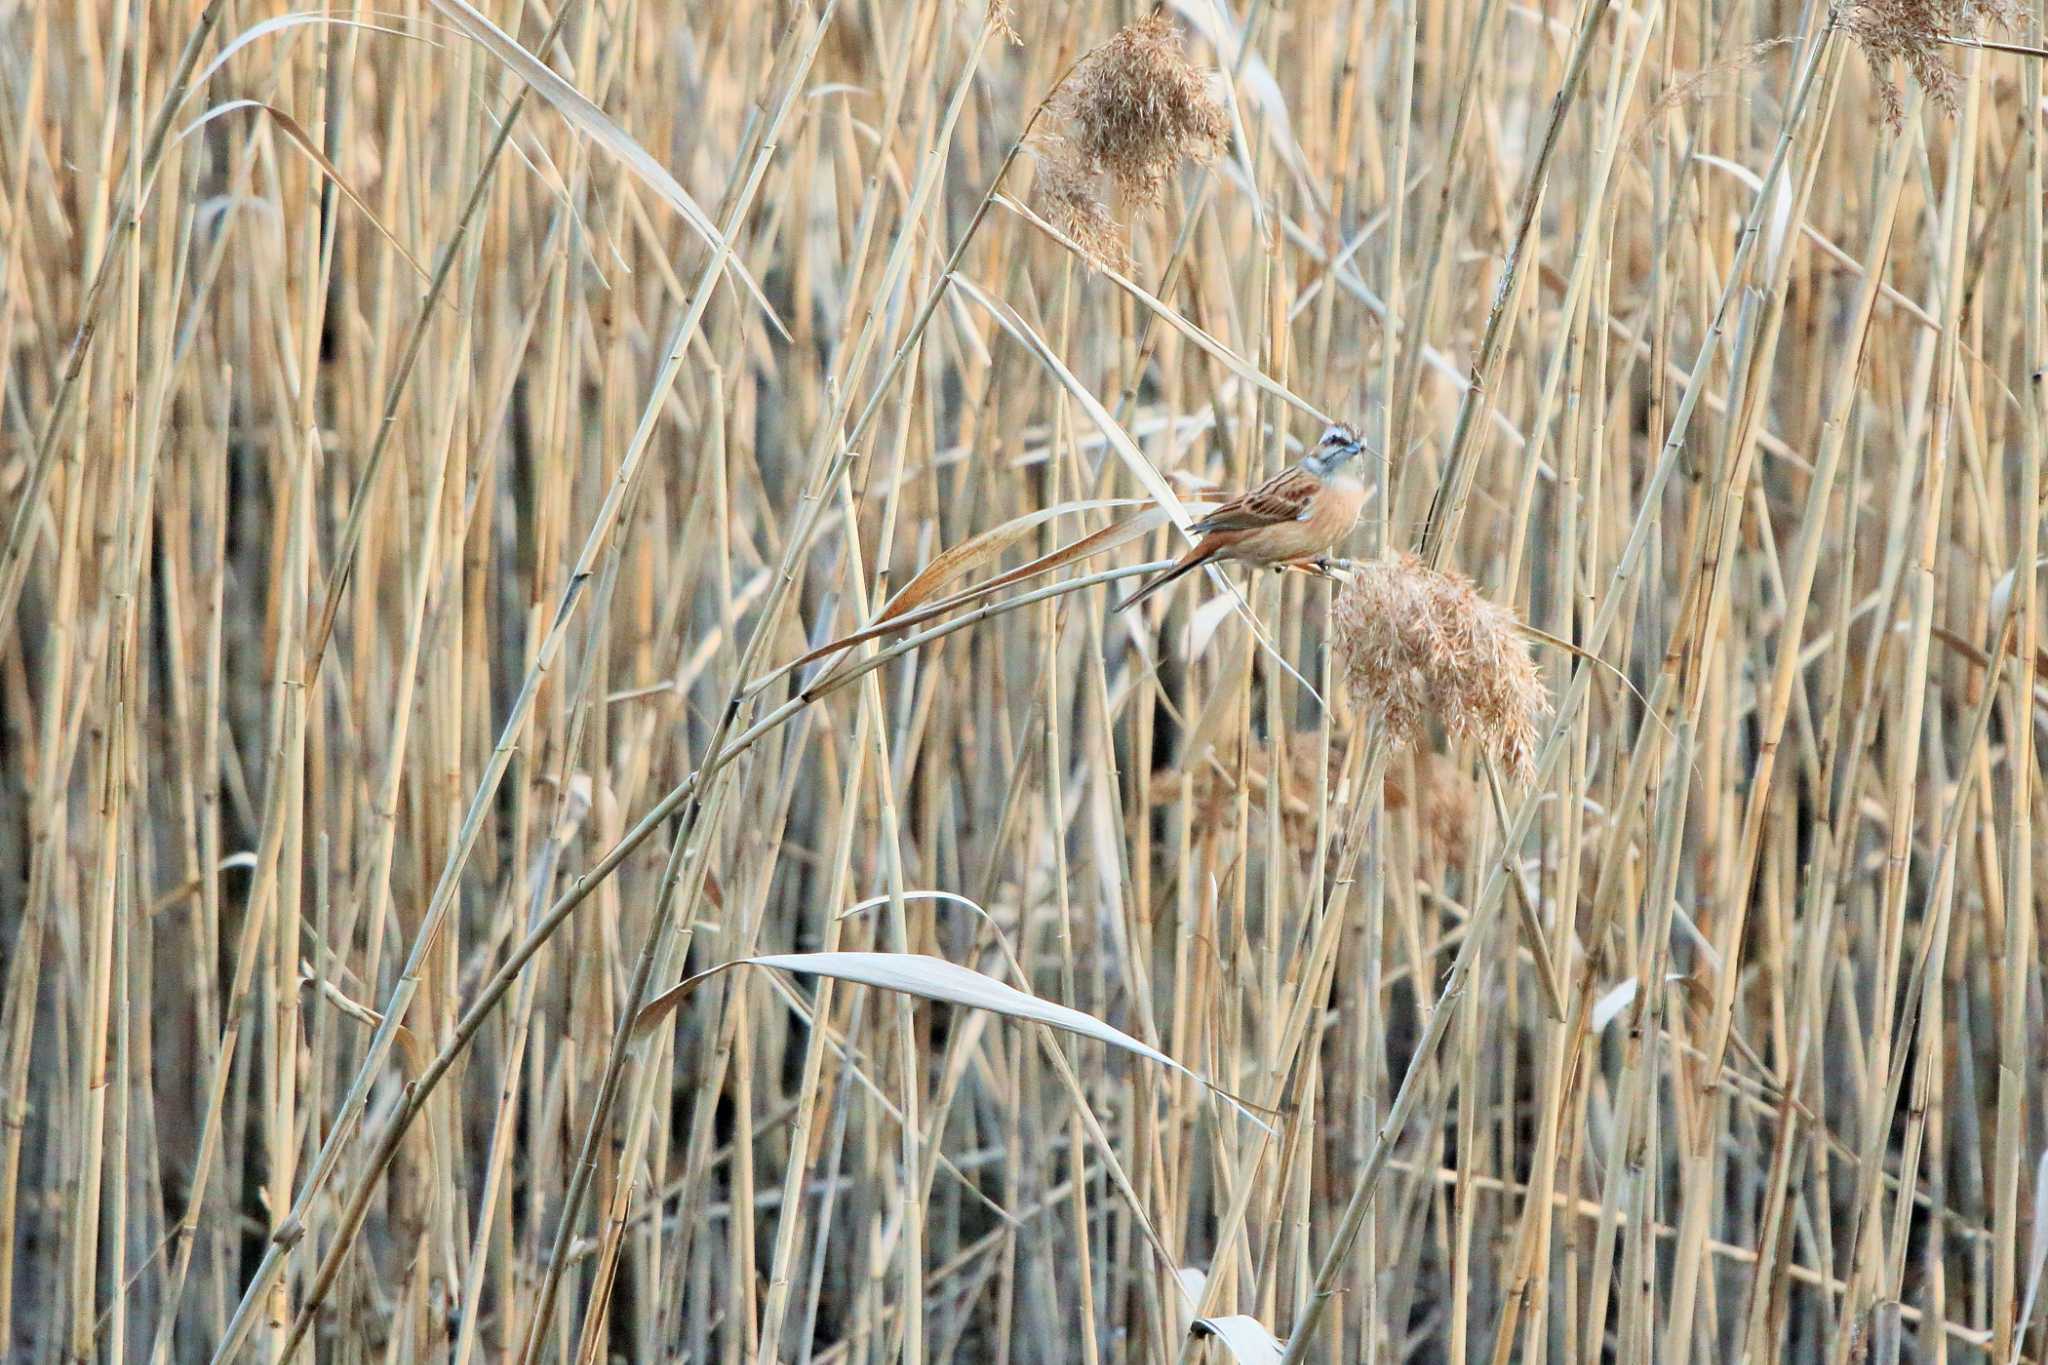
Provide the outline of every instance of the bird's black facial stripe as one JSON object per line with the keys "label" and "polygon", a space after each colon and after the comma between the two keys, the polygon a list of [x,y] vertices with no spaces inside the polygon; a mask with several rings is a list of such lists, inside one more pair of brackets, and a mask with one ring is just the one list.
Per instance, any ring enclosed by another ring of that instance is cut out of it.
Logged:
{"label": "bird's black facial stripe", "polygon": [[1319,473],[1324,473],[1361,453],[1364,447],[1361,439],[1353,429],[1344,424],[1333,424],[1326,429],[1311,457],[1317,464]]}

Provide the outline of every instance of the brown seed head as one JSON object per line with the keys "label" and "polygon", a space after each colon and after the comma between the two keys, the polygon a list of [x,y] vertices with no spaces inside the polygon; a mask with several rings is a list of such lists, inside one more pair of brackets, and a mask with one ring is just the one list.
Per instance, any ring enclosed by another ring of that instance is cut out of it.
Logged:
{"label": "brown seed head", "polygon": [[1100,176],[1066,138],[1048,137],[1038,140],[1033,149],[1038,164],[1032,194],[1049,221],[1076,244],[1089,267],[1127,273],[1130,258],[1120,229],[1099,197]]}
{"label": "brown seed head", "polygon": [[1007,0],[987,0],[986,13],[990,28],[1013,45],[1021,45],[1023,40],[1015,25],[1014,11]]}
{"label": "brown seed head", "polygon": [[1214,156],[1228,137],[1229,124],[1204,75],[1187,60],[1179,30],[1164,12],[1156,12],[1126,27],[1082,59],[1056,97],[1056,109],[1071,123],[1079,152],[1087,162],[1108,172],[1122,198],[1147,207],[1160,201],[1166,180],[1186,158],[1205,161]]}
{"label": "brown seed head", "polygon": [[1511,772],[1526,772],[1533,758],[1537,724],[1549,710],[1549,700],[1517,629],[1514,612],[1479,595],[1467,578],[1429,569],[1412,554],[1400,553],[1362,567],[1340,593],[1336,605],[1336,638],[1351,695],[1399,741],[1412,741],[1432,713],[1453,738],[1481,743]]}
{"label": "brown seed head", "polygon": [[1971,36],[1986,21],[2002,27],[2013,27],[2020,14],[2019,0],[1860,0],[1843,11],[1843,24],[1862,48],[1878,81],[1878,92],[1885,120],[1896,131],[1902,123],[1904,108],[1900,90],[1889,74],[1893,59],[1903,62],[1928,96],[1949,113],[1954,111],[1956,76],[1942,54],[1945,38]]}

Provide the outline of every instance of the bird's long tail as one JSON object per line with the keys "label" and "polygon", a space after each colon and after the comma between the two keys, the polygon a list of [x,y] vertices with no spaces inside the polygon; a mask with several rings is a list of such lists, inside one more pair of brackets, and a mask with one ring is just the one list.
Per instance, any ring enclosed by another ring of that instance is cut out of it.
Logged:
{"label": "bird's long tail", "polygon": [[1215,556],[1213,551],[1205,552],[1198,548],[1173,567],[1162,572],[1116,605],[1112,613],[1121,613],[1211,560]]}

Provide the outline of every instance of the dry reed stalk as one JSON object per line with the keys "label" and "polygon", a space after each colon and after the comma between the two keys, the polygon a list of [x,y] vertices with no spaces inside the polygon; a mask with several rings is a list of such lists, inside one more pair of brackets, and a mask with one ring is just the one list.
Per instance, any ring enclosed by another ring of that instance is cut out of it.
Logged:
{"label": "dry reed stalk", "polygon": [[[509,1358],[1224,1360],[1197,1317],[1306,1356],[1538,1361],[2025,1357],[2040,1121],[2038,654],[2042,301],[2039,4],[1393,5],[835,8],[826,27],[777,7],[473,6],[554,72],[446,29],[370,11],[87,2],[0,15],[0,619],[0,1352],[10,1359]],[[1273,471],[1309,413],[1373,407],[1399,460],[1353,545],[1364,587],[1264,575],[1166,625],[1112,621],[1099,588],[1146,571],[1110,521]],[[862,988],[721,975],[644,1042],[626,1035],[637,993],[746,951],[933,953],[1091,1014],[1232,1085],[1274,1128],[1224,1118],[1198,1087],[979,1015]],[[1440,705],[1381,664],[1426,663],[1473,738],[1400,756],[1382,722]],[[1401,605],[1457,609],[1498,654],[1399,629]],[[1398,570],[1388,554],[1423,542],[1504,604]],[[863,635],[916,575],[962,546],[973,567]],[[789,338],[702,268],[719,250],[771,300]],[[1532,762],[1511,791],[1465,778],[1519,749]],[[1101,557],[1000,577],[1097,532]],[[1482,721],[1509,699],[1557,710],[1534,730]],[[1339,639],[1378,641],[1358,699]],[[667,211],[699,195],[725,246]],[[1504,605],[1574,650],[1526,646]],[[291,119],[207,118],[243,98]]]}

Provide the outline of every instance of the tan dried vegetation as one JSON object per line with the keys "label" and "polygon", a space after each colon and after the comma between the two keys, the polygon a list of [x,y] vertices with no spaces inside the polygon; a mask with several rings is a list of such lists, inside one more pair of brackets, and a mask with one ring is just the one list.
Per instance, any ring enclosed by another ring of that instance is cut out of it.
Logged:
{"label": "tan dried vegetation", "polygon": [[[2042,502],[2044,311],[2043,0],[1318,0],[1131,3],[35,0],[0,4],[0,1349],[8,1362],[1354,1362],[2020,1362],[2043,1360],[2044,1173]],[[1114,617],[1109,605],[1186,545],[1173,523],[1284,468],[1334,418],[1361,425],[1370,501],[1331,576],[1224,569]]]}

